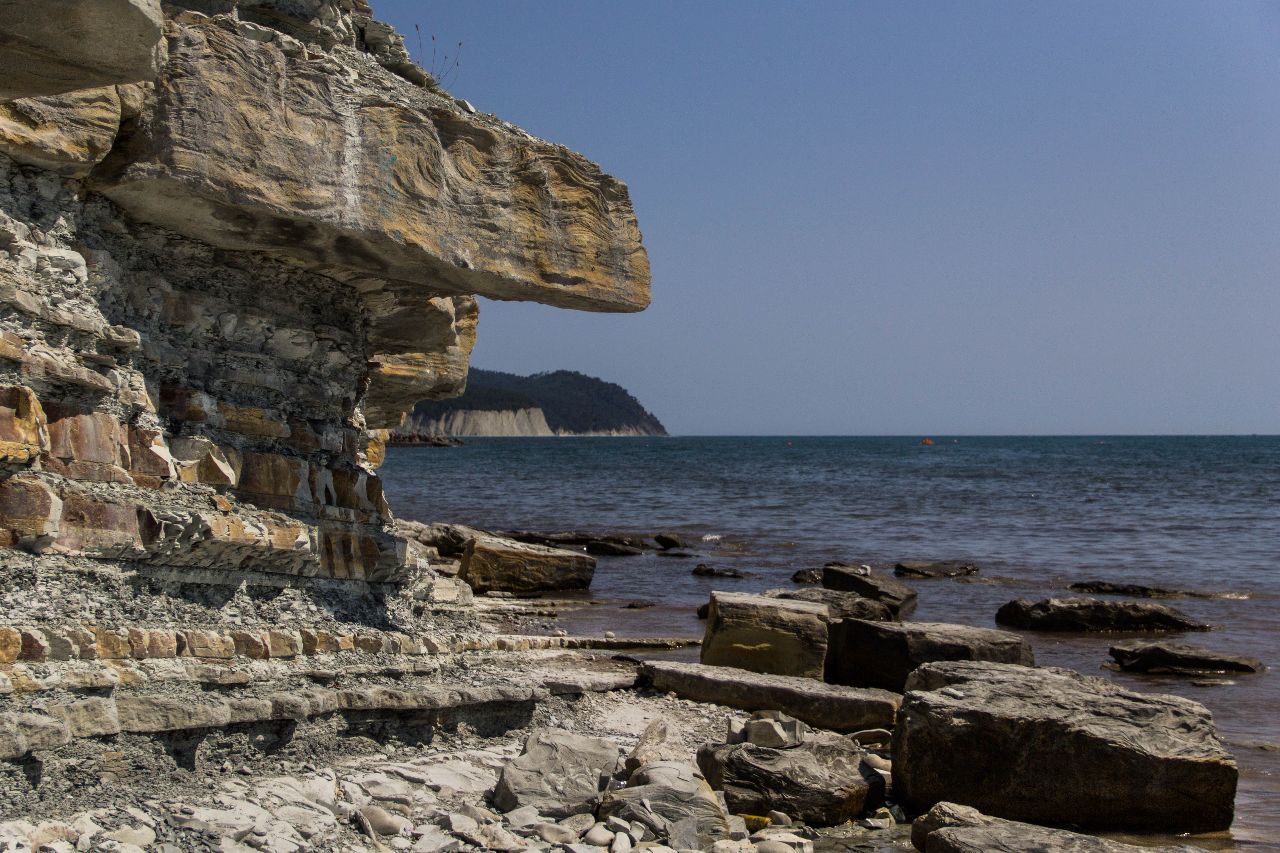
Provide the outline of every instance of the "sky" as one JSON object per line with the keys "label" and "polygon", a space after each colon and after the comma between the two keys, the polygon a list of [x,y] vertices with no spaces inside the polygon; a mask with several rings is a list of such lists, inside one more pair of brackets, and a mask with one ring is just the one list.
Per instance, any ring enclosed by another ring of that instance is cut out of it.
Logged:
{"label": "sky", "polygon": [[569,368],[620,383],[677,434],[956,434],[1279,433],[1280,410],[1280,3],[1268,2],[776,2],[545,0],[373,0],[378,16],[398,26],[417,55],[415,23],[425,35],[424,66],[431,67],[431,34],[444,46],[463,42],[460,68],[447,87],[454,95],[587,156],[628,184],[653,267],[653,306],[641,314],[607,315],[483,300],[473,366],[522,373]]}

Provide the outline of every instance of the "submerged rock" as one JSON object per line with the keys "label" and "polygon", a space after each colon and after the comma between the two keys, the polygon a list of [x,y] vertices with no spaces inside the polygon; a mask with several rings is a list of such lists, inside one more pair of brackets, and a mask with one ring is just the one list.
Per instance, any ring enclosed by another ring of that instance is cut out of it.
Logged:
{"label": "submerged rock", "polygon": [[803,569],[795,572],[791,578],[792,582],[799,584],[821,584],[822,580],[822,569]]}
{"label": "submerged rock", "polygon": [[996,623],[1010,627],[1035,631],[1078,632],[1168,632],[1207,631],[1212,629],[1211,625],[1201,623],[1184,613],[1166,605],[1142,602],[1107,601],[1088,598],[1051,598],[1035,602],[1024,599],[1013,600],[1001,607],[996,614]]}
{"label": "submerged rock", "polygon": [[1247,598],[1247,594],[1222,592],[1205,592],[1147,586],[1136,584],[1124,584],[1102,581],[1075,582],[1069,586],[1070,591],[1094,594],[1110,594],[1134,597],[1159,598]]}
{"label": "submerged rock", "polygon": [[1122,671],[1156,674],[1197,675],[1208,673],[1255,673],[1263,671],[1266,667],[1261,661],[1250,657],[1234,655],[1191,645],[1136,641],[1112,646],[1108,652]]}
{"label": "submerged rock", "polygon": [[916,591],[903,583],[886,577],[863,572],[861,567],[830,563],[823,567],[822,586],[828,589],[853,592],[886,605],[896,618],[905,618],[914,610],[917,598]]}
{"label": "submerged rock", "polygon": [[729,666],[759,672],[821,679],[827,650],[828,609],[825,605],[808,602],[780,600],[760,595],[720,592],[712,592],[701,656],[702,664]]}
{"label": "submerged rock", "polygon": [[896,563],[894,567],[894,572],[896,576],[921,579],[950,578],[975,575],[979,572],[979,567],[971,563],[958,560],[926,561],[915,561],[909,560]]}
{"label": "submerged rock", "polygon": [[1140,847],[1077,833],[991,817],[973,808],[943,801],[913,821],[911,835],[912,846],[924,853],[1064,853],[1190,853],[1199,849],[1191,847]]}
{"label": "submerged rock", "polygon": [[943,800],[972,806],[990,815],[1039,823],[1076,825],[1087,829],[1177,832],[1204,832],[1226,829],[1231,825],[1238,772],[1233,758],[1223,749],[1209,712],[1201,704],[1179,697],[1131,692],[1103,679],[1082,676],[1072,671],[980,662],[927,663],[911,675],[894,735],[893,785],[896,799],[910,812],[923,812]]}
{"label": "submerged rock", "polygon": [[902,693],[910,673],[922,664],[935,661],[989,661],[1034,666],[1034,657],[1030,645],[1019,635],[999,630],[944,623],[920,622],[895,623],[873,622],[856,619],[844,619],[831,624],[825,679],[831,683],[865,687],[877,687]]}
{"label": "submerged rock", "polygon": [[885,690],[856,688],[824,684],[811,679],[753,673],[740,669],[670,661],[646,661],[641,668],[641,678],[657,691],[672,692],[691,701],[723,705],[748,711],[778,710],[819,728],[842,732],[855,732],[867,729],[892,728],[901,697]]}
{"label": "submerged rock", "polygon": [[723,569],[714,567],[700,562],[691,572],[692,576],[737,579],[742,579],[748,576],[741,571],[734,569]]}
{"label": "submerged rock", "polygon": [[863,750],[849,739],[828,733],[813,733],[799,746],[779,749],[748,743],[703,746],[698,753],[698,764],[710,785],[723,791],[729,810],[734,813],[760,815],[776,810],[814,825],[831,826],[853,819],[866,810],[874,810],[883,803],[885,784],[880,774],[862,763]]}

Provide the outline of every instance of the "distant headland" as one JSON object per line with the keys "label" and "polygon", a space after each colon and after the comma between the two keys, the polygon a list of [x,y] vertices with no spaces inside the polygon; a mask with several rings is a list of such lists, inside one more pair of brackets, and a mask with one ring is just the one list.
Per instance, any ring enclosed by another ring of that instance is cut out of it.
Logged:
{"label": "distant headland", "polygon": [[391,442],[415,444],[429,436],[572,436],[576,435],[667,436],[665,426],[622,386],[573,371],[562,370],[525,376],[471,368],[465,393],[454,399],[418,402],[403,427],[392,433]]}

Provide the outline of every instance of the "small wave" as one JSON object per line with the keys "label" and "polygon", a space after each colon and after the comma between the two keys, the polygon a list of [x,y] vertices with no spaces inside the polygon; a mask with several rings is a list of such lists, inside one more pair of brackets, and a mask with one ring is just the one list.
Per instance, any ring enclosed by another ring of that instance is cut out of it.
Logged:
{"label": "small wave", "polygon": [[722,540],[722,535],[718,534],[706,534],[701,537],[701,541],[708,542],[718,542]]}

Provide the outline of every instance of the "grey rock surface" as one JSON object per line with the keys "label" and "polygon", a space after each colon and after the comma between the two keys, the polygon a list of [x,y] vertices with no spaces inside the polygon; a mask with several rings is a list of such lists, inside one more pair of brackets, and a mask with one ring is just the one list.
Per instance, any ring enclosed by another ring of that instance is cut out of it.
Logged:
{"label": "grey rock surface", "polygon": [[844,619],[832,623],[826,669],[826,680],[831,683],[865,687],[877,687],[902,693],[909,674],[921,664],[934,661],[963,660],[990,661],[1033,666],[1034,658],[1030,645],[1019,635],[1005,631],[954,624],[929,622],[876,622],[853,619]]}
{"label": "grey rock surface", "polygon": [[1070,824],[1088,829],[1175,832],[1197,832],[1227,829],[1232,821],[1238,772],[1234,759],[1223,749],[1209,712],[1201,704],[1180,697],[1130,692],[1110,682],[1061,669],[1035,669],[1009,664],[978,662],[926,663],[910,676],[893,741],[893,785],[895,797],[909,812],[923,812],[942,800],[972,806],[994,816],[1050,824]]}
{"label": "grey rock surface", "polygon": [[737,667],[757,672],[821,679],[827,650],[828,607],[812,602],[776,599],[760,595],[716,591],[711,593],[710,605],[701,654],[702,664]]}
{"label": "grey rock surface", "polygon": [[504,768],[494,793],[494,804],[504,812],[531,805],[544,817],[561,818],[574,814],[594,811],[609,780],[617,769],[619,754],[617,746],[606,740],[559,730],[545,729],[534,732],[527,740],[522,754]]}
{"label": "grey rock surface", "polygon": [[889,608],[895,619],[906,618],[914,611],[917,599],[916,591],[902,582],[879,575],[865,573],[861,567],[830,563],[823,567],[822,586],[827,589],[851,592],[882,603]]}
{"label": "grey rock surface", "polygon": [[1025,630],[1063,632],[1178,632],[1211,630],[1212,626],[1198,621],[1177,609],[1157,603],[1103,600],[1088,598],[1051,598],[1034,602],[1024,599],[1012,601],[1002,606],[996,614],[997,624]]}
{"label": "grey rock surface", "polygon": [[1257,673],[1267,669],[1262,661],[1255,658],[1227,653],[1192,645],[1142,641],[1135,641],[1111,646],[1109,652],[1119,669],[1128,672],[1159,674],[1194,675],[1209,673]]}
{"label": "grey rock surface", "polygon": [[874,728],[891,728],[901,699],[897,694],[875,688],[856,688],[827,684],[804,678],[760,674],[738,669],[670,661],[648,661],[642,667],[640,675],[659,691],[669,691],[689,700],[718,704],[749,711],[779,710],[816,727],[845,733]]}

